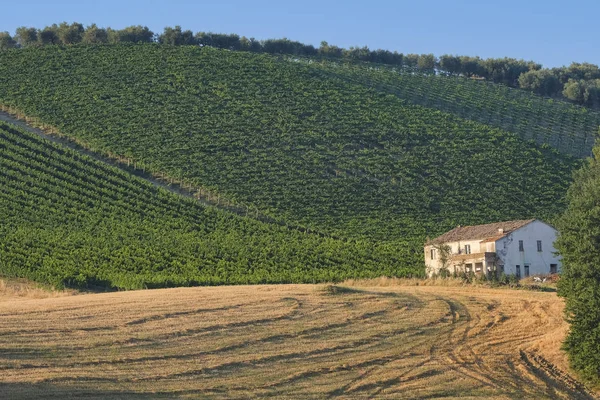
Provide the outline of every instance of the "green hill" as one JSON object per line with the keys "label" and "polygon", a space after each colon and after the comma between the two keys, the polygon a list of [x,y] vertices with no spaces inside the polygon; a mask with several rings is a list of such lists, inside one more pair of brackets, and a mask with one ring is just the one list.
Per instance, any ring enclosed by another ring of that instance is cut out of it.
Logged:
{"label": "green hill", "polygon": [[367,63],[350,63],[328,61],[317,63],[311,63],[313,67],[322,69],[327,76],[331,76],[367,86],[383,93],[390,93],[411,103],[440,110],[470,120],[518,134],[521,138],[552,147],[563,153],[579,157],[589,156],[600,126],[600,112],[563,101],[542,97],[527,91],[515,89],[507,86],[463,77],[427,74],[405,69]]}
{"label": "green hill", "polygon": [[[528,104],[504,97],[502,90],[475,82],[429,79],[408,75],[323,63],[292,62],[285,57],[185,46],[148,45],[80,46],[14,50],[0,52],[0,102],[89,145],[94,151],[128,159],[156,174],[165,174],[198,190],[216,193],[240,205],[255,208],[281,222],[384,247],[400,261],[367,271],[398,273],[397,265],[422,268],[422,244],[427,235],[435,235],[456,225],[535,217],[550,219],[564,208],[564,195],[577,160],[548,146],[538,147],[532,139],[558,133],[548,123],[527,134],[523,120],[535,125],[536,114],[527,114]],[[595,115],[577,112],[578,108],[532,99],[533,105],[563,124],[566,137],[576,137],[576,126],[592,126]],[[472,104],[489,111],[503,99],[500,120],[494,120]],[[430,94],[433,104],[419,100],[417,89]],[[467,104],[464,108],[456,105],[457,95]],[[373,84],[376,75],[382,74],[381,83]],[[376,260],[386,263],[386,256],[375,256]],[[354,271],[363,270],[357,260]],[[330,276],[340,277],[333,268]]]}
{"label": "green hill", "polygon": [[418,270],[410,268],[386,247],[319,237],[242,217],[210,207],[204,207],[194,200],[172,194],[130,174],[104,164],[4,123],[0,124],[0,275],[28,278],[57,285],[129,288],[234,283],[299,282],[327,281],[362,276],[419,274]]}

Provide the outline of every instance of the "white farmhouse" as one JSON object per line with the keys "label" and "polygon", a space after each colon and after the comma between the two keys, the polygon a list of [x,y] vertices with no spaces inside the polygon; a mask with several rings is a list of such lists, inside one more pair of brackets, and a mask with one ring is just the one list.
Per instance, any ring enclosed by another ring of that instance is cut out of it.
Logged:
{"label": "white farmhouse", "polygon": [[532,275],[539,275],[552,274],[560,272],[560,260],[555,254],[556,250],[553,245],[556,239],[557,230],[539,219],[509,221],[475,226],[460,226],[434,239],[427,242],[424,248],[426,269],[429,276],[439,272],[445,262],[448,273],[471,272],[478,274],[504,273],[524,277]]}

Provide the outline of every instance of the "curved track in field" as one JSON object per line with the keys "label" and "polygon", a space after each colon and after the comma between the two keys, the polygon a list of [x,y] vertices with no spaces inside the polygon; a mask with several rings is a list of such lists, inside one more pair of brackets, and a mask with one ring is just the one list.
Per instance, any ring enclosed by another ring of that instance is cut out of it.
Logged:
{"label": "curved track in field", "polygon": [[582,386],[559,369],[565,361],[558,348],[565,331],[561,301],[552,293],[466,288],[422,287],[351,288],[330,292],[320,286],[285,285],[179,289],[100,294],[44,299],[0,302],[0,398],[87,398],[188,397],[235,398],[258,397],[291,398],[443,398],[473,397],[496,398],[592,398]]}

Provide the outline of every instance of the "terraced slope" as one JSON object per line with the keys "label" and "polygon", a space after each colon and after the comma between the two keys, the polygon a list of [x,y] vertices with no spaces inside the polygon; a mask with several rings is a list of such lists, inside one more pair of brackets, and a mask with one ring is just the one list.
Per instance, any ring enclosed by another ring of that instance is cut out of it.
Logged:
{"label": "terraced slope", "polygon": [[288,229],[201,205],[194,200],[172,194],[139,178],[9,125],[0,122],[0,275],[24,277],[58,286],[97,286],[113,288],[132,288],[233,283],[308,282],[340,279],[351,276],[371,276],[421,273],[416,269],[411,269],[386,247],[325,238]]}
{"label": "terraced slope", "polygon": [[148,170],[169,176],[204,191],[216,192],[239,204],[258,209],[278,220],[331,234],[366,241],[387,241],[405,263],[421,268],[423,240],[457,225],[536,217],[548,219],[563,209],[563,196],[577,161],[549,148],[540,148],[512,133],[429,108],[412,105],[397,96],[353,80],[352,74],[324,74],[322,68],[265,55],[183,46],[121,45],[112,46],[27,49],[0,53],[0,102],[90,145],[92,149],[132,160]]}
{"label": "terraced slope", "polygon": [[463,78],[419,73],[371,63],[347,63],[327,61],[319,63],[310,63],[313,67],[322,69],[325,73],[324,77],[332,76],[369,87],[383,93],[389,93],[409,102],[438,110],[517,134],[523,139],[554,148],[563,153],[579,157],[589,156],[600,126],[600,112],[561,101],[541,97],[529,92],[487,82]]}
{"label": "terraced slope", "polygon": [[562,317],[563,302],[552,293],[457,287],[359,287],[326,289],[322,286],[279,285],[275,286],[188,288],[101,294],[36,300],[0,301],[0,397],[15,399],[78,398],[94,399],[115,398],[300,398],[305,399],[342,398],[413,399],[417,398],[554,399],[593,399],[566,372],[567,361],[559,346],[568,326]]}

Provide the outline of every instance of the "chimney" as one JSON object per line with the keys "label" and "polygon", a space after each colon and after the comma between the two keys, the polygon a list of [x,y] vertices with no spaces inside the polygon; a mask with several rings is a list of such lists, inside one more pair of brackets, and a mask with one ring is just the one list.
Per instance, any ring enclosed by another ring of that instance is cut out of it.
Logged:
{"label": "chimney", "polygon": [[504,234],[504,229],[502,228],[498,228],[498,233],[500,234]]}

